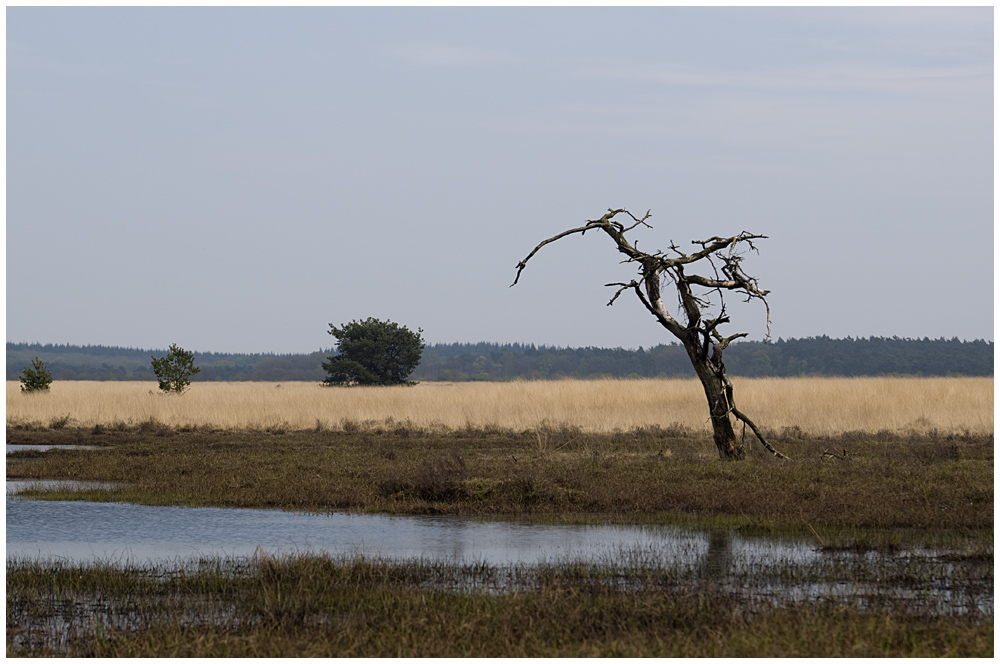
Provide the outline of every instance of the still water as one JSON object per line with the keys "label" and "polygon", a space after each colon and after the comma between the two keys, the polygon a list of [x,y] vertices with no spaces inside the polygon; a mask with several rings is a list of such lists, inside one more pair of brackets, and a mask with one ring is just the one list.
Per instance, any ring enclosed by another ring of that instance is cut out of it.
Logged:
{"label": "still water", "polygon": [[696,530],[664,525],[648,526],[582,525],[479,521],[456,517],[401,517],[337,513],[319,514],[256,509],[153,507],[129,504],[19,499],[14,494],[27,486],[83,488],[82,482],[6,482],[6,548],[8,562],[31,559],[139,565],[146,563],[188,566],[203,560],[240,559],[264,552],[274,555],[305,553],[337,557],[361,555],[392,560],[420,559],[446,563],[483,563],[500,566],[574,562],[608,564],[616,568],[657,566],[694,583],[722,584],[730,592],[770,603],[784,601],[857,601],[865,605],[921,605],[936,613],[993,614],[993,557],[957,557],[947,551],[919,547],[897,553],[821,552],[813,539],[752,537],[728,530]]}
{"label": "still water", "polygon": [[34,451],[39,452],[54,449],[93,450],[100,448],[96,446],[70,445],[39,445],[17,444],[6,444],[6,454],[17,451]]}
{"label": "still water", "polygon": [[[6,510],[7,558],[57,558],[71,561],[114,560],[163,562],[192,557],[252,555],[259,549],[272,554],[291,553],[361,554],[395,559],[420,558],[449,562],[534,563],[549,561],[602,561],[626,550],[646,552],[675,563],[694,564],[708,556],[713,540],[706,533],[665,526],[601,526],[477,521],[454,517],[401,517],[336,513],[318,514],[256,509],[161,507],[114,503],[26,500],[15,498],[13,493],[29,485],[56,486],[66,483],[7,482]],[[802,562],[818,555],[808,542],[769,541],[734,537],[727,539],[725,557],[728,564],[761,557]]]}

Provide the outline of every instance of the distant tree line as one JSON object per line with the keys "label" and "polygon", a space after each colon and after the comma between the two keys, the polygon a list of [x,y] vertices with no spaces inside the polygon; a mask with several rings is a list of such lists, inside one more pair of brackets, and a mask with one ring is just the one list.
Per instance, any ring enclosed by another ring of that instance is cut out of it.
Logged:
{"label": "distant tree line", "polygon": [[[726,362],[730,375],[749,377],[913,375],[918,376],[993,376],[994,342],[981,340],[884,338],[880,337],[835,339],[823,336],[770,342],[735,342],[727,349]],[[427,345],[411,379],[419,381],[499,381],[519,379],[674,377],[693,377],[693,371],[680,344],[660,345],[647,349],[568,348],[483,342]],[[149,357],[167,351],[100,346],[45,345],[7,342],[7,380],[17,380],[25,366],[30,366],[36,356],[41,357],[54,380],[156,380]],[[191,378],[192,382],[215,381],[322,381],[326,375],[321,365],[335,350],[321,349],[309,354],[255,354],[195,353],[195,360],[202,371]]]}
{"label": "distant tree line", "polygon": [[[909,375],[920,376],[944,376],[948,375],[993,376],[994,342],[951,339],[858,338],[836,339],[822,336],[803,339],[778,340],[774,342],[737,341],[727,348],[726,363],[730,375],[752,377]],[[413,376],[417,380],[493,380],[615,377],[693,377],[694,373],[683,347],[678,344],[660,345],[648,349],[560,348],[529,345],[477,343],[428,346]]]}
{"label": "distant tree line", "polygon": [[[43,359],[54,380],[85,380],[158,381],[150,361],[151,355],[161,356],[167,353],[167,349],[150,349],[97,346],[86,346],[13,343],[7,342],[7,380],[17,380],[25,365],[29,365],[36,354]],[[201,372],[191,377],[192,382],[217,381],[313,381],[320,382],[326,376],[320,364],[334,351],[321,349],[309,354],[252,354],[196,352],[194,358]]]}

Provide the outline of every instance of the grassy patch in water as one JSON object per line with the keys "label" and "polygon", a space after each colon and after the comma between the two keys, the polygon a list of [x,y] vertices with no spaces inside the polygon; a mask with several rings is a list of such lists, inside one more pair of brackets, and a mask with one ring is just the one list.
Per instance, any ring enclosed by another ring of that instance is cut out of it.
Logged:
{"label": "grassy patch in water", "polygon": [[391,562],[370,559],[303,556],[275,559],[265,555],[250,559],[201,561],[185,568],[7,562],[7,656],[143,657],[148,656],[609,656],[993,656],[993,616],[974,613],[939,615],[902,596],[877,607],[865,607],[864,602],[752,601],[734,587],[695,581],[676,569],[654,565],[582,564],[495,567],[483,564],[456,565],[423,561]]}
{"label": "grassy patch in water", "polygon": [[834,445],[827,439],[802,439],[793,434],[780,442],[793,459],[784,462],[762,453],[742,462],[719,462],[709,439],[679,431],[651,427],[613,434],[588,434],[572,429],[518,432],[474,429],[443,433],[399,427],[359,432],[319,431],[276,432],[124,427],[114,430],[7,430],[8,443],[102,445],[96,450],[53,449],[45,453],[7,457],[7,479],[73,479],[121,483],[118,488],[72,492],[35,491],[31,497],[135,502],[140,504],[334,510],[397,514],[454,514],[489,517],[590,518],[639,522],[645,519],[697,519],[703,524],[745,528],[816,530],[823,540],[823,528],[993,530],[993,437],[912,438],[874,435],[836,441],[837,457],[825,453]]}

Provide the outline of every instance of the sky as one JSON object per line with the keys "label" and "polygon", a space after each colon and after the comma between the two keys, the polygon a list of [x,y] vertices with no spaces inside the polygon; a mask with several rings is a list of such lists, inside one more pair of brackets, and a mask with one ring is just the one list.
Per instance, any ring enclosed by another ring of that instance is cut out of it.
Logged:
{"label": "sky", "polygon": [[[652,212],[651,228],[633,231],[640,248],[649,251],[747,231],[768,236],[743,265],[770,293],[771,338],[896,336],[993,340],[993,22],[993,7],[951,8],[343,8],[6,8],[6,335],[7,341],[165,348],[172,343],[201,352],[308,352],[336,345],[328,326],[373,317],[421,330],[427,342],[516,342],[575,347],[650,347],[673,339],[628,292],[608,307],[613,290],[603,284],[634,278],[606,235],[571,236],[540,250],[512,289],[517,263],[541,240],[599,217],[610,207]],[[766,311],[733,298],[726,334],[767,335]]]}

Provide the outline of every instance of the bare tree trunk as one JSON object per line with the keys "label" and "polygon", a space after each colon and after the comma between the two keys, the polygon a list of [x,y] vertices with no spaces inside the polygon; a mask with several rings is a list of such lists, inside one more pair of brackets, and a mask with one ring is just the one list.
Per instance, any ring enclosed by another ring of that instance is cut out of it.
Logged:
{"label": "bare tree trunk", "polygon": [[[725,292],[736,292],[750,300],[759,299],[768,311],[768,333],[770,333],[770,317],[766,297],[769,293],[758,286],[757,279],[743,272],[741,247],[756,251],[754,241],[766,237],[746,232],[726,238],[715,236],[706,240],[692,241],[702,249],[690,254],[684,253],[671,241],[670,256],[661,251],[650,253],[638,250],[624,235],[639,226],[648,226],[649,211],[640,219],[625,209],[609,209],[607,214],[582,226],[568,230],[542,241],[517,266],[516,285],[529,260],[544,246],[570,235],[601,229],[616,243],[618,251],[627,257],[622,262],[639,264],[639,280],[605,284],[619,288],[608,303],[609,307],[624,291],[633,290],[643,305],[665,329],[682,342],[703,387],[709,406],[714,442],[723,461],[746,458],[746,448],[736,437],[730,415],[749,426],[761,444],[777,458],[788,458],[769,444],[761,431],[750,418],[736,407],[733,396],[733,387],[727,376],[722,357],[724,349],[734,340],[748,336],[746,332],[723,337],[718,330],[719,326],[729,322],[723,297]],[[671,312],[662,297],[661,284],[667,280],[674,285],[683,322]],[[705,261],[711,269],[710,276],[688,273],[684,268]],[[720,300],[717,317],[711,318],[704,315],[711,307],[707,296],[715,292]],[[627,227],[613,218],[620,214],[627,215],[634,222]]]}
{"label": "bare tree trunk", "polygon": [[[725,380],[724,368],[720,372],[714,361],[716,357],[710,358],[703,356],[703,347],[699,344],[693,346],[686,342],[685,347],[696,373],[702,384],[708,402],[713,432],[713,439],[722,460],[740,460],[745,458],[746,450],[737,440],[730,416],[732,411]],[[721,364],[721,355],[717,359]]]}

